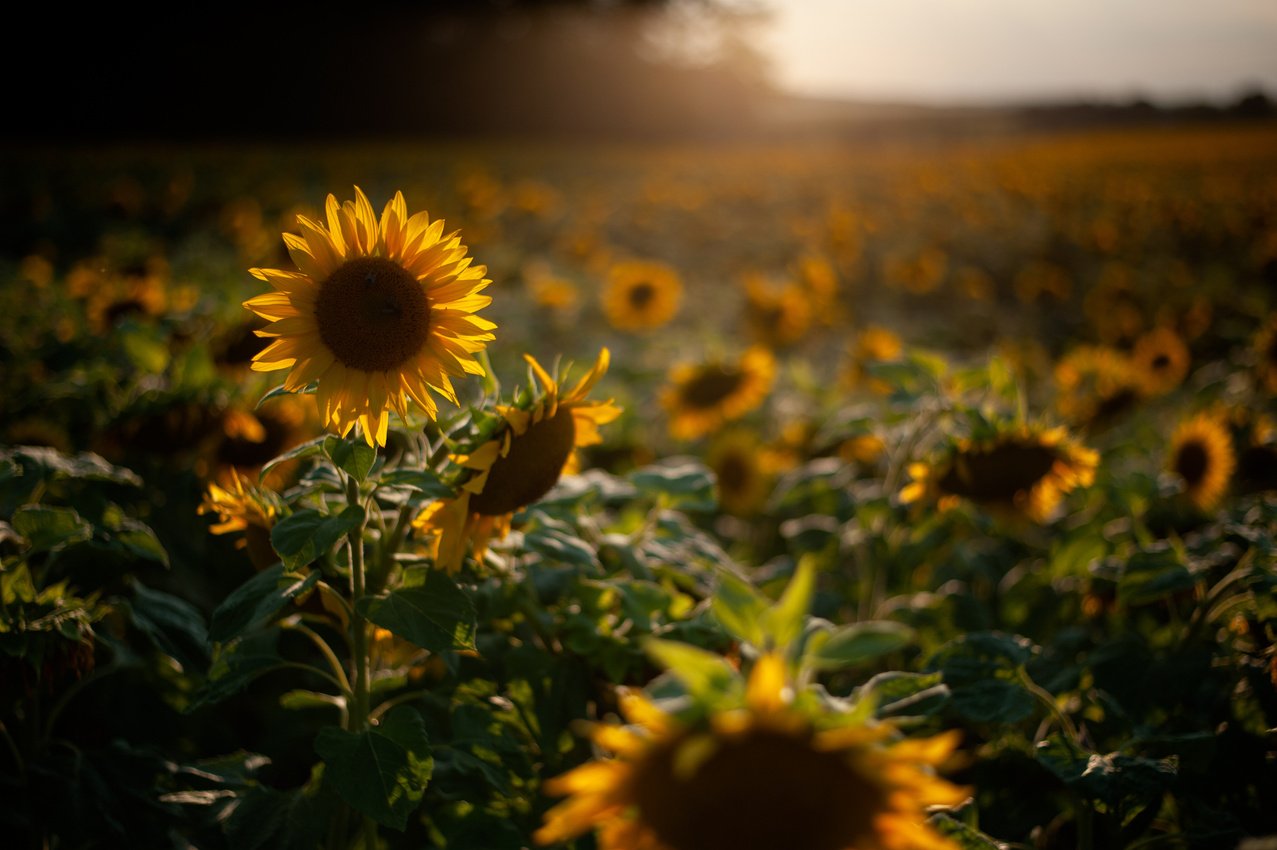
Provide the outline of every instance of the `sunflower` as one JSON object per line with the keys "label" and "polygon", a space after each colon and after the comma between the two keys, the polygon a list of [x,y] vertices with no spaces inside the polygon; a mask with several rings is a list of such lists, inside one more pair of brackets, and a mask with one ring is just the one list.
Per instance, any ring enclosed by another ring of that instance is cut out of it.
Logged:
{"label": "sunflower", "polygon": [[879,395],[889,394],[893,388],[885,381],[871,376],[869,370],[870,364],[897,361],[903,355],[904,344],[900,336],[887,328],[879,326],[866,326],[859,333],[850,347],[850,362],[842,376],[842,383],[850,389],[862,386]]}
{"label": "sunflower", "polygon": [[1139,374],[1129,358],[1118,350],[1105,346],[1082,346],[1072,350],[1057,363],[1054,374],[1057,391],[1056,408],[1064,419],[1075,425],[1089,427],[1102,427],[1133,406],[1139,397],[1141,385]]}
{"label": "sunflower", "polygon": [[144,268],[131,269],[126,273],[113,274],[101,277],[98,285],[88,294],[85,305],[87,316],[91,327],[97,332],[103,334],[111,332],[119,323],[128,319],[154,319],[164,314],[169,305],[168,293],[163,275],[165,267],[159,264],[149,264]]}
{"label": "sunflower", "polygon": [[751,334],[758,342],[773,348],[791,345],[801,340],[807,333],[812,322],[812,305],[802,287],[792,284],[781,289],[773,289],[759,276],[749,276],[745,282],[745,322]]}
{"label": "sunflower", "polygon": [[951,446],[936,463],[913,463],[908,470],[914,480],[901,491],[901,501],[907,504],[928,498],[946,509],[961,499],[967,499],[989,508],[1020,515],[1037,522],[1045,521],[1065,494],[1078,487],[1090,486],[1099,460],[1097,453],[1074,442],[1063,427],[1045,428],[1025,425],[1013,426],[994,425],[992,435],[979,439],[964,439]]}
{"label": "sunflower", "polygon": [[489,284],[484,266],[473,266],[457,233],[443,235],[443,220],[430,221],[425,211],[409,217],[402,193],[398,192],[385,208],[379,222],[365,194],[355,186],[356,200],[340,204],[332,194],[326,199],[327,225],[299,215],[303,236],[284,234],[284,241],[298,270],[252,269],[251,274],[278,290],[249,299],[244,306],[272,323],[257,334],[274,340],[254,358],[253,369],[263,371],[292,368],[283,386],[293,392],[317,381],[316,398],[324,423],[345,436],[358,421],[369,445],[385,445],[390,409],[406,418],[409,398],[435,418],[438,409],[430,390],[456,403],[450,377],[485,373],[473,355],[493,339],[494,324],[473,314],[492,300],[478,293]]}
{"label": "sunflower", "polygon": [[670,416],[670,432],[677,439],[694,439],[708,433],[726,422],[735,420],[761,405],[772,387],[776,367],[772,354],[760,347],[751,347],[736,361],[710,361],[698,365],[680,364],[671,371],[668,386],[662,391],[661,402]]}
{"label": "sunflower", "polygon": [[1261,385],[1270,393],[1277,394],[1277,316],[1272,316],[1255,336],[1253,347],[1256,360],[1256,371]]}
{"label": "sunflower", "polygon": [[1179,386],[1187,375],[1190,364],[1190,354],[1187,346],[1177,333],[1169,328],[1161,327],[1145,333],[1136,341],[1131,357],[1143,394],[1149,396],[1163,395]]}
{"label": "sunflower", "polygon": [[1189,501],[1203,511],[1210,511],[1216,506],[1226,491],[1236,463],[1232,442],[1226,427],[1216,416],[1203,412],[1181,423],[1172,436],[1167,468],[1179,478]]}
{"label": "sunflower", "polygon": [[475,473],[461,486],[459,498],[432,503],[412,523],[417,530],[434,536],[436,564],[452,573],[460,568],[467,541],[472,543],[476,560],[481,560],[489,542],[507,535],[514,513],[541,498],[567,473],[577,469],[576,449],[601,443],[598,427],[616,419],[622,411],[610,401],[587,401],[586,394],[607,371],[610,355],[604,347],[591,370],[568,392],[529,355],[525,355],[541,391],[523,405],[498,407],[503,420],[496,433],[468,455],[453,456],[453,463]]}
{"label": "sunflower", "polygon": [[[234,407],[226,411],[222,425],[222,434],[212,453],[212,460],[220,475],[231,469],[243,472],[259,472],[264,465],[290,449],[315,436],[316,424],[312,409],[293,396],[283,396],[272,400],[269,404],[253,412]],[[270,486],[285,487],[298,465],[297,461],[288,461],[274,467],[267,475]]]}
{"label": "sunflower", "polygon": [[718,437],[707,452],[706,463],[716,476],[719,502],[725,512],[736,515],[749,515],[759,510],[769,494],[772,482],[778,472],[794,465],[794,458],[785,452],[766,445],[752,431],[732,430]]}
{"label": "sunflower", "polygon": [[682,296],[682,285],[676,270],[662,263],[651,261],[626,261],[615,264],[611,269],[603,299],[603,309],[610,324],[619,330],[632,331],[645,331],[657,328],[669,322],[677,312]]}
{"label": "sunflower", "polygon": [[601,850],[772,850],[789,847],[822,850],[957,850],[954,844],[924,824],[928,805],[957,806],[970,792],[936,776],[935,768],[950,758],[958,739],[952,732],[925,739],[900,739],[892,724],[849,724],[844,716],[825,714],[814,718],[797,708],[781,659],[769,653],[756,662],[739,707],[720,710],[695,723],[683,723],[634,692],[622,691],[620,708],[632,726],[599,725],[592,730],[594,742],[617,757],[589,762],[544,784],[546,793],[570,797],[549,811],[534,838],[540,845],[566,841],[595,828]]}
{"label": "sunflower", "polygon": [[270,533],[283,509],[275,492],[254,487],[239,472],[232,470],[222,484],[211,483],[197,512],[201,515],[215,513],[219,522],[209,527],[212,534],[243,532],[244,536],[235,544],[239,548],[246,548],[252,562],[260,570],[276,563],[279,559],[270,543]]}

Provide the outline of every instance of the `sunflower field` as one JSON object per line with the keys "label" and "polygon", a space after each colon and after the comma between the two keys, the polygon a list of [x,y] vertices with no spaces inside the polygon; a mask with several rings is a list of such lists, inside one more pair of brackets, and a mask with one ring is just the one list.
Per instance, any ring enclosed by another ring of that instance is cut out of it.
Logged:
{"label": "sunflower field", "polygon": [[1277,129],[1261,124],[1022,135],[953,143],[634,146],[422,145],[127,149],[9,155],[0,168],[0,824],[11,848],[797,850],[956,850],[960,848],[1273,848],[1277,829]]}

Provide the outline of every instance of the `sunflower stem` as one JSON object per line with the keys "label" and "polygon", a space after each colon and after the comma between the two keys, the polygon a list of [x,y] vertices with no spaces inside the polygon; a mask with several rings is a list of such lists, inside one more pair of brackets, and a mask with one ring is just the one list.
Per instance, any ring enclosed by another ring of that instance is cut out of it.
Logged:
{"label": "sunflower stem", "polygon": [[[369,667],[368,623],[358,608],[358,602],[365,594],[365,570],[363,545],[364,527],[362,523],[349,530],[348,536],[350,549],[352,607],[351,626],[352,650],[354,669],[354,697],[350,715],[350,731],[359,734],[367,730],[369,723],[370,686]],[[345,476],[347,503],[353,507],[359,507],[361,499],[358,483],[353,476]],[[376,847],[376,823],[366,816],[363,819],[363,845],[370,850]]]}

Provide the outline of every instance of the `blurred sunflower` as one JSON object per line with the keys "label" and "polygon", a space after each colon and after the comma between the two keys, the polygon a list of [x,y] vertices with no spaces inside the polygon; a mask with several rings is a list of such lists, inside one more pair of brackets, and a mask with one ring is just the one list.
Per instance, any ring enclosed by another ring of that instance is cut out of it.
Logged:
{"label": "blurred sunflower", "polygon": [[474,356],[493,338],[494,324],[473,314],[489,304],[492,298],[478,293],[489,285],[485,266],[473,266],[457,233],[443,235],[443,220],[430,221],[425,211],[409,217],[402,193],[398,191],[378,219],[365,194],[355,186],[356,199],[340,204],[331,193],[326,203],[327,225],[299,215],[303,236],[283,234],[297,271],[250,269],[253,275],[278,290],[247,300],[243,305],[271,323],[257,334],[274,340],[254,358],[254,370],[292,369],[283,386],[295,392],[317,381],[316,398],[324,423],[345,436],[358,421],[369,445],[385,445],[390,409],[406,418],[409,398],[434,418],[438,410],[430,391],[457,402],[450,378],[485,372]]}
{"label": "blurred sunflower", "polygon": [[634,692],[622,691],[620,708],[632,726],[597,725],[593,731],[594,742],[617,757],[592,761],[545,783],[545,793],[570,797],[549,811],[534,838],[540,845],[561,842],[596,829],[600,850],[849,850],[956,850],[956,845],[926,826],[927,806],[960,804],[969,792],[938,777],[934,770],[951,756],[958,739],[952,732],[925,739],[899,739],[892,724],[849,724],[844,715],[809,716],[795,707],[793,689],[787,681],[782,661],[771,653],[756,661],[739,707],[718,710],[702,721],[686,725]]}
{"label": "blurred sunflower", "polygon": [[1102,426],[1135,405],[1139,397],[1140,378],[1129,358],[1118,350],[1104,346],[1081,346],[1070,351],[1055,365],[1054,376],[1057,390],[1056,409],[1065,420],[1077,426],[1090,427]]}
{"label": "blurred sunflower", "polygon": [[254,566],[260,570],[275,564],[279,560],[270,541],[270,533],[282,511],[282,504],[274,492],[253,487],[238,471],[232,470],[222,484],[210,483],[197,513],[201,515],[215,513],[219,522],[209,527],[212,534],[243,532],[244,536],[237,541],[236,548],[245,548]]}
{"label": "blurred sunflower", "polygon": [[993,425],[989,436],[964,439],[950,445],[936,463],[913,463],[908,471],[914,480],[900,493],[901,501],[907,504],[923,500],[935,501],[943,508],[950,507],[960,499],[966,499],[988,508],[1018,514],[1036,522],[1045,522],[1065,494],[1076,488],[1091,485],[1098,462],[1098,453],[1072,440],[1063,427],[1047,428],[1025,425]]}
{"label": "blurred sunflower", "polygon": [[795,464],[793,456],[767,445],[752,431],[733,430],[720,435],[710,447],[706,456],[706,463],[716,476],[719,502],[724,511],[733,515],[746,516],[759,511],[769,494],[772,482],[778,472]]}
{"label": "blurred sunflower", "polygon": [[481,560],[489,542],[507,535],[514,513],[545,495],[564,475],[577,469],[576,449],[601,443],[598,427],[616,419],[622,410],[610,401],[587,401],[586,396],[608,369],[610,354],[604,347],[590,372],[567,392],[531,355],[524,355],[540,387],[539,395],[534,392],[520,404],[497,408],[503,420],[496,433],[467,455],[453,457],[454,463],[475,473],[462,485],[459,498],[431,503],[413,522],[414,529],[434,536],[436,564],[452,573],[461,567],[467,542],[472,543],[475,560]]}
{"label": "blurred sunflower", "polygon": [[726,422],[735,420],[760,406],[770,391],[774,379],[776,367],[772,354],[760,347],[751,347],[736,361],[712,361],[699,364],[680,364],[671,370],[668,384],[661,394],[661,403],[670,417],[670,432],[676,439],[694,439],[708,433]]}
{"label": "blurred sunflower", "polygon": [[[213,450],[213,461],[220,477],[232,469],[246,473],[259,471],[265,464],[292,448],[315,436],[318,429],[312,409],[293,396],[284,396],[273,399],[267,404],[253,412],[238,407],[227,410],[222,423],[222,436]],[[291,461],[274,467],[268,474],[267,485],[277,488],[285,487],[299,463]]]}
{"label": "blurred sunflower", "polygon": [[892,362],[900,359],[903,353],[904,345],[902,339],[890,329],[879,326],[867,326],[860,331],[850,349],[850,362],[842,375],[842,383],[849,389],[863,387],[876,394],[883,395],[890,393],[892,389],[890,384],[882,380],[871,376],[869,370],[870,365],[875,363]]}
{"label": "blurred sunflower", "polygon": [[745,279],[745,323],[753,339],[762,344],[774,348],[792,345],[805,337],[812,323],[812,305],[801,287],[792,284],[780,289],[773,289],[760,276],[752,275]]}
{"label": "blurred sunflower", "polygon": [[1226,491],[1236,463],[1232,442],[1225,424],[1217,417],[1209,413],[1202,413],[1182,422],[1173,433],[1166,467],[1179,478],[1189,501],[1203,511],[1210,511],[1216,506]]}
{"label": "blurred sunflower", "polygon": [[652,261],[625,261],[615,264],[611,269],[603,296],[603,310],[610,324],[619,330],[632,331],[645,331],[657,328],[669,322],[678,310],[682,296],[682,284],[676,271],[667,265]]}
{"label": "blurred sunflower", "polygon": [[1270,393],[1277,394],[1277,316],[1273,316],[1265,324],[1254,338],[1253,347],[1256,360],[1256,372],[1261,385]]}
{"label": "blurred sunflower", "polygon": [[1149,396],[1163,395],[1179,386],[1187,375],[1191,360],[1188,347],[1175,331],[1166,327],[1159,327],[1142,335],[1135,343],[1131,358],[1143,394]]}
{"label": "blurred sunflower", "polygon": [[99,278],[98,285],[88,293],[85,305],[88,322],[97,333],[108,333],[122,321],[129,318],[153,319],[163,315],[169,306],[167,289],[161,272],[149,268],[145,272],[106,275]]}

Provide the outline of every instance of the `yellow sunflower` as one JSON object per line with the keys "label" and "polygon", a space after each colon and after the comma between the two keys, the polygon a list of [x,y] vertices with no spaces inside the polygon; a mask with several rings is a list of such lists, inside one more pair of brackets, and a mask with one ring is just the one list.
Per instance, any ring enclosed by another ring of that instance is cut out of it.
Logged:
{"label": "yellow sunflower", "polygon": [[661,402],[670,417],[670,432],[677,439],[694,439],[708,433],[726,422],[735,420],[760,406],[770,391],[774,379],[776,367],[774,359],[766,349],[753,346],[735,361],[710,361],[698,365],[680,364],[671,371],[668,385],[661,394]]}
{"label": "yellow sunflower", "polygon": [[1161,327],[1145,333],[1136,341],[1131,357],[1143,394],[1149,396],[1163,395],[1179,386],[1187,375],[1191,359],[1188,347],[1176,332],[1169,328]]}
{"label": "yellow sunflower", "polygon": [[1253,347],[1256,359],[1256,370],[1261,385],[1270,393],[1277,394],[1277,315],[1266,322],[1254,339]]}
{"label": "yellow sunflower", "polygon": [[682,284],[676,271],[663,263],[652,261],[623,261],[612,266],[603,296],[603,310],[610,324],[619,330],[632,331],[645,331],[657,328],[669,322],[678,310],[682,296]]}
{"label": "yellow sunflower", "polygon": [[1185,496],[1202,511],[1210,511],[1216,506],[1227,490],[1236,462],[1233,446],[1226,426],[1215,416],[1204,412],[1181,423],[1172,436],[1167,466],[1182,482]]}
{"label": "yellow sunflower", "polygon": [[954,806],[966,800],[970,792],[937,776],[934,769],[948,760],[958,741],[954,732],[923,739],[901,739],[892,724],[850,724],[838,715],[813,718],[795,708],[782,661],[775,654],[760,657],[749,677],[741,707],[718,711],[700,723],[684,724],[634,692],[622,691],[620,708],[632,726],[598,725],[591,733],[596,744],[617,757],[590,762],[545,783],[546,793],[570,797],[549,811],[534,840],[544,845],[568,840],[595,829],[600,850],[883,850],[956,850],[956,846],[926,825],[927,806]]}
{"label": "yellow sunflower", "polygon": [[871,376],[869,370],[870,364],[896,361],[901,358],[904,348],[903,340],[895,333],[887,328],[879,326],[867,326],[860,331],[850,349],[850,362],[842,376],[842,382],[850,390],[861,386],[879,395],[891,393],[892,388],[890,384],[882,380]]}
{"label": "yellow sunflower", "polygon": [[936,463],[913,463],[908,470],[914,480],[900,493],[901,501],[907,504],[923,500],[935,501],[943,509],[953,506],[959,499],[966,499],[988,508],[1024,516],[1036,522],[1045,522],[1067,492],[1092,484],[1098,462],[1098,453],[1073,441],[1063,427],[1045,428],[1022,425],[1018,426],[995,426],[993,435],[980,439],[964,439],[949,447]]}
{"label": "yellow sunflower", "polygon": [[270,532],[282,512],[280,503],[274,492],[253,487],[238,471],[231,470],[223,484],[211,483],[197,512],[201,515],[215,513],[219,521],[209,528],[213,534],[243,532],[244,536],[235,544],[239,548],[246,548],[252,562],[260,570],[276,563],[279,559],[270,543]]}
{"label": "yellow sunflower", "polygon": [[493,436],[468,455],[455,456],[452,462],[475,473],[462,485],[459,498],[432,503],[412,523],[417,530],[434,536],[436,565],[453,572],[460,568],[468,541],[477,560],[481,560],[489,542],[507,535],[513,514],[545,495],[562,477],[577,468],[576,449],[601,443],[598,427],[616,419],[622,410],[610,401],[588,401],[585,396],[607,371],[610,355],[604,347],[590,372],[567,391],[529,355],[524,355],[542,389],[526,406],[504,406],[497,408],[505,422]]}
{"label": "yellow sunflower", "polygon": [[252,269],[251,274],[278,290],[246,301],[245,306],[271,323],[257,334],[274,340],[254,358],[254,370],[291,369],[284,386],[294,392],[316,381],[316,398],[323,422],[345,436],[358,421],[369,445],[385,445],[390,409],[406,418],[409,398],[435,418],[438,409],[430,390],[456,403],[450,377],[485,373],[475,356],[493,337],[494,324],[473,314],[489,304],[492,298],[478,293],[489,284],[484,266],[473,266],[457,233],[443,235],[443,220],[430,221],[425,211],[409,217],[402,193],[397,192],[378,219],[364,193],[355,186],[356,200],[340,204],[332,194],[326,201],[327,225],[299,215],[303,235],[284,234],[284,240],[298,270]]}
{"label": "yellow sunflower", "polygon": [[1105,425],[1135,404],[1139,397],[1141,384],[1139,374],[1129,358],[1118,350],[1105,346],[1081,346],[1070,351],[1055,365],[1054,376],[1057,389],[1056,409],[1065,420],[1075,425],[1091,427]]}
{"label": "yellow sunflower", "polygon": [[770,493],[772,482],[780,471],[794,465],[794,457],[790,454],[767,445],[752,431],[732,430],[718,437],[707,452],[706,463],[716,476],[719,503],[726,513],[742,516],[753,514],[760,509]]}
{"label": "yellow sunflower", "polygon": [[744,318],[751,336],[760,343],[775,348],[791,345],[799,341],[807,334],[812,322],[812,305],[802,288],[792,284],[780,289],[773,289],[760,276],[750,276],[745,281],[746,297]]}

